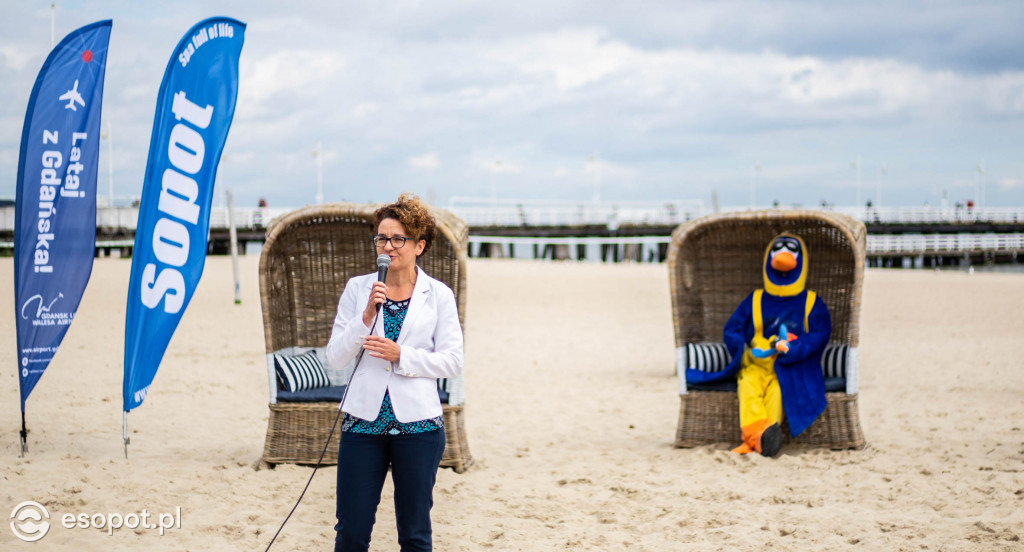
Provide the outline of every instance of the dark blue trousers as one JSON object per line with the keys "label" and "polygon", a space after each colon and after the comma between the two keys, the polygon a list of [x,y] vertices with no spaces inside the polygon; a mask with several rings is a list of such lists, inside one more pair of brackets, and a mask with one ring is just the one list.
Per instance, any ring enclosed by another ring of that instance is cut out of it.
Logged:
{"label": "dark blue trousers", "polygon": [[402,552],[424,552],[432,550],[430,511],[433,503],[432,493],[437,471],[445,446],[445,437],[443,429],[430,432],[404,435],[370,435],[345,432],[341,434],[337,474],[337,499],[336,552],[364,552],[368,550],[376,512],[389,466],[392,472],[396,518],[399,544]]}

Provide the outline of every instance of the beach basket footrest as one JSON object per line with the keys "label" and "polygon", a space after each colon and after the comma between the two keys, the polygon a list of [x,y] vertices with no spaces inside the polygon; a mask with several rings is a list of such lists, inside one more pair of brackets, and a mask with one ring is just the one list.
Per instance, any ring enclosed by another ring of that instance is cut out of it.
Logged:
{"label": "beach basket footrest", "polygon": [[[684,448],[718,443],[738,444],[741,439],[739,424],[739,407],[737,393],[724,391],[693,391],[680,396],[681,404],[674,446]],[[856,394],[850,395],[841,392],[826,393],[827,407],[820,417],[795,440],[789,438],[788,427],[784,428],[787,442],[838,449],[859,449],[865,447],[865,440],[860,425]]]}
{"label": "beach basket footrest", "polygon": [[[317,463],[338,412],[338,402],[290,402],[269,405],[270,413],[262,460],[268,464],[291,463],[312,465]],[[465,428],[464,405],[458,406],[443,405],[446,443],[440,466],[451,468],[458,473],[464,472],[472,463]],[[337,427],[332,435],[321,465],[335,465],[337,461],[341,427]]]}
{"label": "beach basket footrest", "polygon": [[338,402],[280,402],[269,406],[268,426],[262,460],[269,464],[285,463],[316,464],[323,452],[322,465],[336,465],[337,459],[341,427],[336,428],[325,453],[324,445],[338,414]]}

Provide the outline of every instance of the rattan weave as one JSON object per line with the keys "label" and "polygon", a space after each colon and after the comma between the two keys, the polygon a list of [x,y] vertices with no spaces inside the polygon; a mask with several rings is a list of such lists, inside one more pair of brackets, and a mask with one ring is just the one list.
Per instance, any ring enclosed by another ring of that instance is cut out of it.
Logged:
{"label": "rattan weave", "polygon": [[[373,234],[373,212],[380,205],[336,203],[303,208],[276,219],[269,225],[260,261],[260,288],[267,355],[291,347],[325,348],[330,336],[340,294],[351,277],[376,271],[376,251],[370,239]],[[337,402],[271,403],[263,460],[268,463],[316,463],[337,413]],[[448,211],[430,208],[437,222],[437,235],[431,247],[420,259],[420,265],[427,273],[449,286],[455,294],[461,324],[465,324],[466,290],[467,226]],[[465,434],[464,405],[444,406],[444,417],[448,442],[441,465],[461,472],[472,463]],[[338,444],[337,429],[324,457],[324,463],[336,464]]]}
{"label": "rattan weave", "polygon": [[[338,404],[331,402],[296,403],[282,403],[269,404],[270,413],[264,451],[262,460],[268,464],[288,463],[315,464],[323,452],[322,465],[334,465],[337,461],[340,433],[336,427],[325,454],[323,448],[338,413]],[[461,474],[473,463],[466,436],[464,406],[443,405],[446,445],[441,462],[441,467],[449,467]]]}
{"label": "rattan weave", "polygon": [[[668,254],[671,297],[676,347],[683,347],[686,343],[721,342],[724,325],[741,301],[754,290],[763,287],[762,266],[766,246],[778,233],[791,232],[804,239],[809,270],[806,288],[817,292],[829,309],[832,321],[831,341],[856,347],[859,342],[859,320],[863,282],[866,230],[863,224],[848,216],[820,211],[790,210],[771,210],[728,213],[708,216],[679,226],[673,232]],[[740,441],[737,393],[690,390],[681,396],[681,407],[675,442],[680,447]],[[859,420],[856,394],[827,393],[828,410],[795,441],[833,448],[862,448],[865,443]]]}

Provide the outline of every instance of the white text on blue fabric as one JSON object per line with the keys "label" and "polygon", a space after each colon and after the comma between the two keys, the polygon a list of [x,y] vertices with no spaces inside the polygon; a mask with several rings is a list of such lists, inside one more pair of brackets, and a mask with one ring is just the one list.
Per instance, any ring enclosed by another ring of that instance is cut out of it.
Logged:
{"label": "white text on blue fabric", "polygon": [[157,260],[166,265],[158,274],[156,263],[148,263],[144,268],[142,276],[141,299],[146,308],[155,309],[163,300],[165,312],[171,314],[179,312],[183,306],[186,294],[184,277],[178,269],[187,262],[190,249],[189,229],[186,225],[195,226],[198,222],[200,213],[198,185],[192,176],[198,173],[203,165],[205,154],[205,144],[202,135],[197,131],[207,129],[214,111],[212,104],[203,108],[187,99],[183,90],[174,94],[171,110],[178,122],[171,130],[167,152],[168,158],[173,168],[167,168],[163,173],[157,209],[161,216],[154,225],[152,247]]}
{"label": "white text on blue fabric", "polygon": [[178,60],[182,67],[186,67],[191,58],[198,48],[202,46],[212,39],[220,37],[233,38],[234,34],[234,27],[229,23],[221,22],[208,27],[200,28],[191,38],[189,43],[182,50],[178,57]]}
{"label": "white text on blue fabric", "polygon": [[53,267],[51,263],[50,250],[51,242],[57,238],[52,231],[54,226],[52,219],[57,213],[56,201],[58,194],[63,198],[84,198],[85,192],[79,189],[81,172],[86,168],[81,162],[81,142],[89,138],[87,133],[73,132],[65,177],[61,178],[58,171],[63,165],[64,157],[60,149],[56,149],[59,145],[59,130],[42,130],[42,144],[56,148],[44,150],[41,156],[42,167],[40,177],[37,229],[38,231],[33,258],[35,273],[53,273]]}

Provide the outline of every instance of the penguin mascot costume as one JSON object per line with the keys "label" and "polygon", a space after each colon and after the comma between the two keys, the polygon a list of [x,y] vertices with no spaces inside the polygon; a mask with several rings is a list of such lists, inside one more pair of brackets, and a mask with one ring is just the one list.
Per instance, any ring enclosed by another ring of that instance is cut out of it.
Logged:
{"label": "penguin mascot costume", "polygon": [[776,456],[783,441],[781,425],[785,416],[792,437],[798,436],[825,410],[826,401],[821,358],[831,334],[831,319],[827,307],[816,293],[805,289],[808,270],[808,255],[803,239],[785,232],[772,240],[764,254],[763,271],[764,289],[756,290],[739,305],[724,327],[724,341],[732,357],[730,364],[720,373],[721,377],[736,376],[740,411],[740,423],[743,443],[732,451],[742,454],[756,451],[765,456]]}

